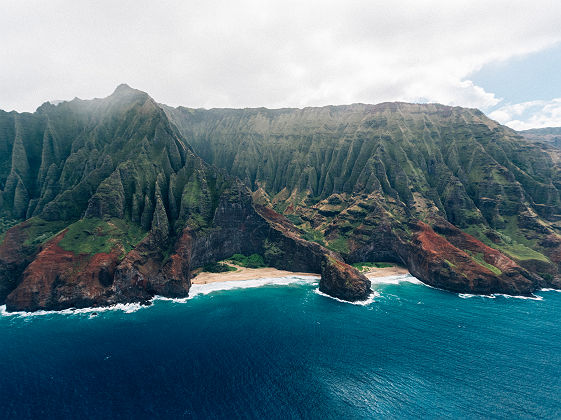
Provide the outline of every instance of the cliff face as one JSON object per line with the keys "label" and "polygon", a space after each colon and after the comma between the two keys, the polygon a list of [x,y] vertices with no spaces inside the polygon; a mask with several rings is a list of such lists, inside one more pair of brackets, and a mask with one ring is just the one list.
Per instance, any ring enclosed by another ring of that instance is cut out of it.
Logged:
{"label": "cliff face", "polygon": [[41,106],[34,114],[0,113],[0,304],[6,303],[8,310],[31,310],[104,305],[121,302],[146,302],[156,294],[177,297],[188,295],[193,269],[238,253],[263,255],[267,264],[278,268],[321,273],[320,290],[345,300],[363,300],[370,294],[370,282],[346,262],[391,260],[407,265],[412,273],[428,284],[457,292],[529,294],[540,287],[560,285],[561,239],[559,232],[559,156],[557,152],[529,142],[474,110],[431,105],[391,104],[276,110],[206,110],[173,109],[157,104],[147,94],[122,85],[109,98]]}
{"label": "cliff face", "polygon": [[[206,160],[245,180],[260,197],[306,232],[306,236],[338,252],[348,262],[371,261],[393,261],[403,263],[424,282],[449,290],[476,293],[530,293],[540,287],[559,284],[561,201],[560,152],[554,148],[528,141],[517,133],[489,119],[477,110],[431,104],[386,103],[382,104],[279,110],[255,109],[234,110],[224,109],[200,110],[164,107],[166,112],[197,153]],[[461,233],[450,235],[451,228],[442,233],[444,222]],[[469,237],[475,241],[458,240]]]}
{"label": "cliff face", "polygon": [[[321,272],[321,261],[330,251],[301,239],[293,232],[285,238],[285,229],[272,226],[272,222],[255,210],[251,193],[243,184],[206,163],[195,154],[160,107],[147,94],[121,85],[109,98],[90,101],[76,100],[56,106],[45,104],[34,114],[0,113],[0,146],[8,152],[0,157],[0,211],[2,226],[16,225],[7,231],[0,246],[0,304],[5,302],[8,310],[32,310],[105,305],[122,302],[146,302],[156,294],[175,297],[188,296],[192,270],[210,262],[226,258],[236,253],[257,253],[269,255],[269,265]],[[267,246],[285,254],[285,259],[275,259]],[[353,299],[366,298],[370,289],[365,286],[363,295],[354,294]]]}
{"label": "cliff face", "polygon": [[[340,261],[339,256],[317,244],[301,239],[296,229],[282,216],[267,208],[254,206],[249,190],[241,184],[233,184],[220,198],[210,229],[202,230],[188,226],[184,228],[173,244],[168,258],[161,254],[162,240],[158,232],[152,230],[125,256],[123,244],[115,244],[110,252],[99,252],[92,255],[68,251],[63,248],[65,236],[72,233],[72,229],[66,229],[44,244],[33,260],[24,270],[20,281],[6,298],[7,310],[63,309],[70,307],[100,306],[125,302],[146,302],[156,295],[172,297],[183,297],[188,295],[192,270],[208,262],[223,259],[237,253],[263,252],[269,264],[278,268],[322,273],[321,283],[324,290],[338,297],[353,301],[364,299],[371,293],[369,281],[354,269]],[[336,266],[325,266],[328,261],[337,262]],[[277,249],[276,253],[266,253],[273,247]],[[18,231],[14,227],[9,235],[13,235]]]}
{"label": "cliff face", "polygon": [[530,141],[544,143],[552,146],[557,148],[561,148],[561,127],[546,127],[548,128],[532,129],[520,131],[518,133]]}

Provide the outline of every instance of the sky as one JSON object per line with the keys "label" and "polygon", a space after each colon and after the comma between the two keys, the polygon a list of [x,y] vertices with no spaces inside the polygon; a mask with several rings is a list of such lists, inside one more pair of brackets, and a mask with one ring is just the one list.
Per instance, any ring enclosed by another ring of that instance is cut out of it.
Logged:
{"label": "sky", "polygon": [[445,0],[383,1],[247,0],[225,1],[161,0],[94,0],[0,0],[0,110],[34,111],[44,101],[108,96],[120,82],[145,91],[158,101],[173,106],[210,107],[297,107],[355,103],[376,103],[388,101],[431,102],[479,108],[492,118],[515,129],[561,126],[561,1]]}

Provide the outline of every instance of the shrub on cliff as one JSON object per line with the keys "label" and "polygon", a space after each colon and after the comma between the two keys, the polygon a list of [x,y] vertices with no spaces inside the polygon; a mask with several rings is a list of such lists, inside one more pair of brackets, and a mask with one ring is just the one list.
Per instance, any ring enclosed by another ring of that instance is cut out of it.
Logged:
{"label": "shrub on cliff", "polygon": [[246,265],[247,268],[256,268],[265,267],[265,265],[264,260],[262,256],[257,254],[253,254],[248,257]]}
{"label": "shrub on cliff", "polygon": [[260,268],[266,266],[264,260],[262,256],[258,254],[253,254],[248,257],[242,254],[234,254],[229,260],[238,265],[243,267],[252,268]]}
{"label": "shrub on cliff", "polygon": [[203,271],[208,272],[215,273],[219,273],[233,271],[237,270],[235,268],[223,263],[213,262],[215,263],[211,263],[207,264],[203,267]]}

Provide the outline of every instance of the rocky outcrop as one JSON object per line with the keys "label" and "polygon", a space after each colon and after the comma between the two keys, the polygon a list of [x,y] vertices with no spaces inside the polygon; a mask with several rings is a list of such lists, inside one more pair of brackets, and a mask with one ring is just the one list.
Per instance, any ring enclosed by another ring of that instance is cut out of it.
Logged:
{"label": "rocky outcrop", "polygon": [[435,105],[393,103],[298,109],[194,110],[161,106],[146,94],[122,84],[109,98],[88,101],[74,100],[56,106],[45,104],[32,114],[0,113],[0,230],[26,219],[6,233],[0,247],[0,304],[5,302],[9,310],[57,309],[74,306],[95,306],[121,302],[148,302],[155,294],[177,297],[188,295],[193,269],[238,253],[263,255],[267,265],[283,269],[321,273],[320,290],[342,299],[361,300],[370,294],[370,282],[345,262],[389,260],[405,264],[416,277],[433,286],[457,292],[528,294],[541,287],[561,287],[561,237],[559,230],[561,199],[561,153],[555,148],[529,142],[475,110]]}
{"label": "rocky outcrop", "polygon": [[73,307],[99,306],[106,304],[108,298],[107,287],[110,283],[119,260],[120,250],[115,249],[109,253],[99,253],[92,256],[78,254],[62,249],[59,244],[66,232],[62,232],[46,244],[36,257],[26,268],[18,285],[7,297],[5,302],[8,311],[16,311],[20,310],[33,311],[41,309],[57,310]]}
{"label": "rocky outcrop", "polygon": [[422,222],[418,222],[413,241],[398,250],[412,274],[431,286],[461,293],[485,294],[502,293],[514,295],[529,295],[540,287],[541,278],[530,273],[500,252],[485,245],[471,236],[450,225],[438,226],[440,234],[436,233],[430,226]]}
{"label": "rocky outcrop", "polygon": [[313,242],[306,241],[300,238],[300,234],[287,219],[267,207],[257,207],[259,213],[269,224],[271,230],[281,234],[270,235],[273,241],[281,244],[280,249],[284,252],[275,263],[277,267],[292,270],[303,270],[315,272],[321,272],[321,277],[319,287],[321,291],[334,297],[349,301],[358,301],[367,299],[372,292],[371,287],[371,282],[354,268],[344,262],[339,255]]}
{"label": "rocky outcrop", "polygon": [[398,230],[389,228],[376,230],[370,239],[370,243],[354,251],[351,256],[356,260],[379,260],[381,253],[385,260],[391,260],[406,266],[413,276],[431,286],[459,293],[482,294],[487,295],[496,293],[527,296],[543,287],[554,287],[554,280],[548,281],[541,277],[528,271],[503,253],[486,245],[474,237],[462,231],[444,220],[436,220],[430,225],[421,221],[416,221],[407,225],[411,235],[397,234]]}
{"label": "rocky outcrop", "polygon": [[351,302],[363,300],[371,294],[370,282],[365,276],[349,265],[337,259],[327,256],[322,263],[322,274],[320,282],[319,290],[334,297]]}
{"label": "rocky outcrop", "polygon": [[6,298],[17,286],[21,280],[22,273],[35,256],[37,252],[36,246],[26,245],[25,241],[27,240],[26,229],[30,223],[22,223],[8,230],[3,241],[0,245],[0,303],[5,302]]}
{"label": "rocky outcrop", "polygon": [[[166,242],[159,227],[155,228],[125,256],[121,247],[116,246],[110,253],[82,254],[62,249],[60,243],[67,232],[62,232],[46,243],[38,254],[21,274],[20,279],[5,300],[8,311],[24,310],[31,311],[42,309],[61,309],[73,307],[102,306],[118,303],[141,302],[146,303],[156,295],[171,297],[184,297],[188,295],[191,284],[192,270],[207,263],[225,258],[237,253],[265,253],[269,265],[282,269],[321,273],[320,287],[324,292],[339,298],[352,301],[366,299],[370,293],[370,282],[353,268],[341,261],[341,257],[316,243],[302,239],[298,230],[283,216],[266,207],[254,205],[249,190],[240,183],[236,183],[221,196],[210,229],[197,229],[187,225],[173,243]],[[17,228],[10,232],[11,243],[16,244]],[[166,256],[161,250],[167,246],[171,247],[170,255]],[[271,253],[272,246],[278,249],[278,253]]]}

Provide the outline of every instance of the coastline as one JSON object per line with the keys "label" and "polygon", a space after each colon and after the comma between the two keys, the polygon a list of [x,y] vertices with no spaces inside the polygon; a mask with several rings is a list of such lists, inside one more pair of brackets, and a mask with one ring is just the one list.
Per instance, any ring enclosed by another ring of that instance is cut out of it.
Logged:
{"label": "coastline", "polygon": [[361,272],[369,279],[373,279],[383,277],[398,276],[405,275],[409,275],[410,273],[406,267],[395,265],[391,267],[377,268],[373,267],[366,271]]}
{"label": "coastline", "polygon": [[[253,280],[265,278],[278,278],[290,276],[320,276],[320,273],[315,273],[295,272],[283,270],[279,270],[271,267],[259,268],[247,268],[228,264],[237,268],[237,271],[233,271],[221,273],[202,272],[192,278],[192,284],[200,285],[221,282]],[[380,268],[372,267],[367,270],[362,272],[367,278],[372,279],[383,277],[389,277],[393,276],[406,275],[410,274],[408,270],[404,267],[395,265],[396,266]]]}
{"label": "coastline", "polygon": [[[249,268],[234,266],[239,270],[221,273],[201,272],[192,279],[192,286],[189,296],[184,298],[171,298],[160,296],[154,296],[150,303],[156,300],[168,300],[178,302],[183,302],[197,295],[211,293],[215,291],[241,287],[256,287],[267,284],[287,284],[304,280],[309,281],[314,279],[319,280],[320,274],[316,273],[296,272],[276,269],[271,267],[257,268]],[[134,303],[121,303],[105,306],[96,306],[80,308],[70,308],[59,310],[42,310],[31,312],[21,311],[7,312],[5,304],[0,306],[0,316],[30,317],[57,314],[64,315],[90,314],[90,317],[96,317],[100,312],[111,311],[121,311],[125,313],[131,313],[150,306],[150,304],[136,302]],[[386,279],[391,283],[400,281],[401,277],[409,275],[408,269],[401,266],[394,266],[381,268],[372,267],[362,273],[374,283],[379,283],[375,279]],[[372,297],[364,301],[356,302],[351,304],[365,305],[371,303],[373,298],[377,296],[377,292],[373,292]],[[324,295],[331,298],[329,295]],[[352,302],[341,301],[348,303]]]}
{"label": "coastline", "polygon": [[295,272],[275,269],[271,267],[259,268],[248,268],[237,266],[236,265],[237,271],[218,273],[203,272],[192,278],[191,283],[194,285],[199,285],[235,281],[239,281],[254,280],[266,278],[278,278],[290,276],[317,276],[321,275],[317,273]]}

